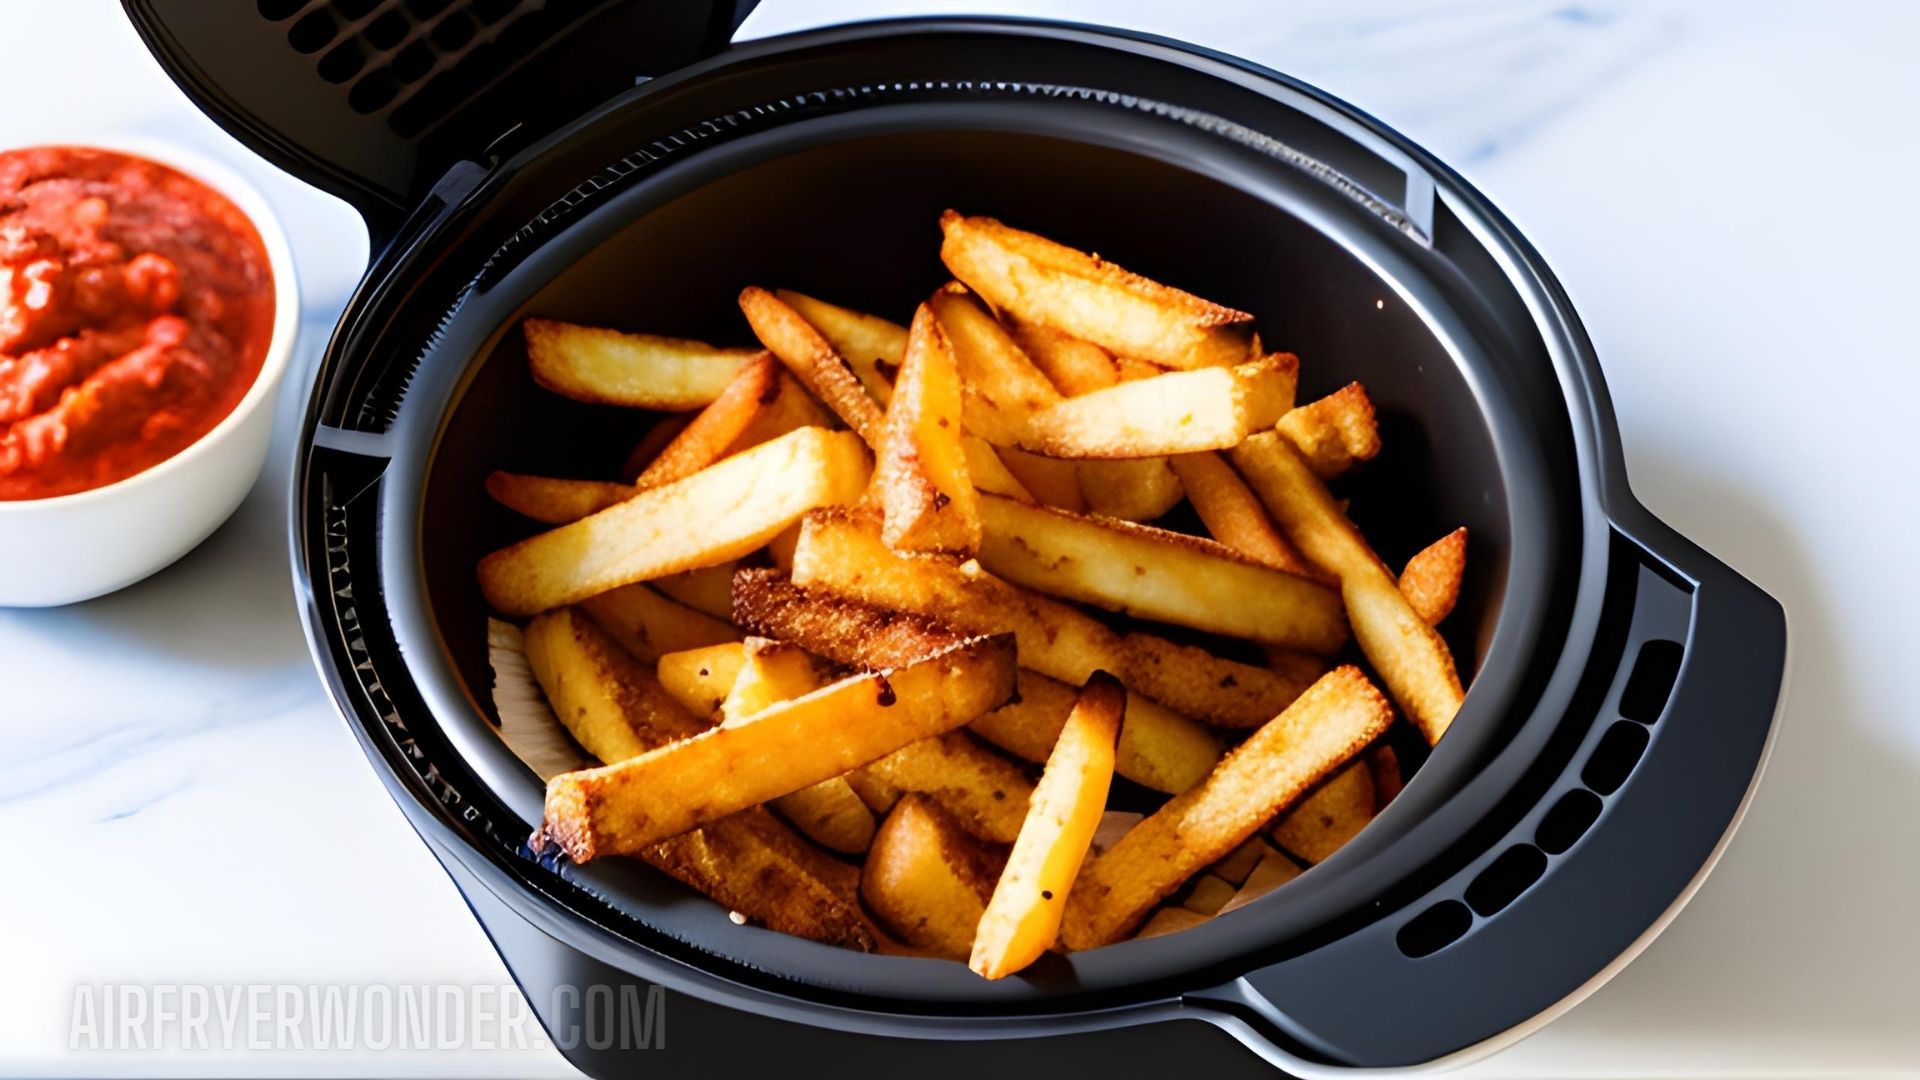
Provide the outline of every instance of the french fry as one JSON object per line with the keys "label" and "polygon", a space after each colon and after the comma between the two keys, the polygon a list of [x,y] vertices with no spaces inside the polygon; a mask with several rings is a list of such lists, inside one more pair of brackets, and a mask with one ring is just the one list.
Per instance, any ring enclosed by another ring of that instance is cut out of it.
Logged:
{"label": "french fry", "polygon": [[1186,930],[1206,923],[1211,917],[1183,907],[1176,906],[1163,908],[1155,912],[1151,918],[1147,919],[1133,936],[1133,940],[1144,940]]}
{"label": "french fry", "polygon": [[890,405],[894,377],[902,365],[908,337],[907,328],[879,317],[836,305],[788,289],[777,289],[774,295],[811,324],[853,371],[875,401],[883,407]]}
{"label": "french fry", "polygon": [[[804,589],[774,571],[745,569],[735,573],[734,615],[748,631],[796,643],[811,652],[839,663],[868,668],[895,666],[950,646],[963,635],[933,619],[880,608],[821,591]],[[1129,779],[1160,791],[1176,793],[1200,781],[1218,761],[1223,751],[1214,736],[1199,724],[1141,696],[1130,695],[1118,742],[1117,770]],[[1024,760],[1045,762],[1072,707],[1075,691],[1065,684],[1025,668],[1018,673],[1017,700],[970,723],[972,733]]]}
{"label": "french fry", "polygon": [[997,979],[1019,971],[1038,959],[1056,941],[1068,896],[1104,810],[1114,770],[1116,740],[1127,697],[1125,688],[1111,675],[1097,672],[1080,692],[1033,793],[1007,863],[977,928],[969,967],[987,979]]}
{"label": "french fry", "polygon": [[856,675],[807,695],[617,764],[558,776],[548,782],[544,833],[578,863],[605,855],[630,853],[753,805],[839,775],[914,742],[954,729],[1006,701],[1014,686],[1014,642],[1004,637],[976,639],[904,669]]}
{"label": "french fry", "polygon": [[[1176,794],[1200,782],[1218,762],[1223,752],[1220,743],[1204,726],[1138,694],[1129,695],[1116,749],[1116,772],[1152,790]],[[1025,760],[1044,763],[1071,708],[1074,692],[1070,686],[1023,668],[1018,677],[1019,700],[975,720],[968,728],[976,735]]]}
{"label": "french fry", "polygon": [[877,776],[860,770],[855,770],[844,777],[860,799],[875,814],[885,814],[895,807],[905,793]]}
{"label": "french fry", "polygon": [[959,372],[969,391],[994,410],[1024,416],[1062,403],[1063,397],[1053,384],[1020,348],[1003,326],[973,297],[951,286],[935,293],[927,303],[951,345]]}
{"label": "french fry", "polygon": [[[856,871],[817,851],[756,807],[638,852],[642,858],[718,902],[784,932],[866,951],[875,948],[878,938],[858,904]],[[528,659],[555,712],[578,742],[609,765],[705,730],[708,723],[679,706],[644,666],[626,653],[592,623],[567,607],[535,617],[525,635]]]}
{"label": "french fry", "polygon": [[[751,637],[745,643],[742,665],[720,711],[725,723],[753,715],[777,703],[809,694],[825,682],[822,665],[798,646]],[[810,838],[829,849],[856,855],[868,849],[877,826],[873,814],[844,778],[835,777],[772,800],[771,806]]]}
{"label": "french fry", "polygon": [[861,875],[860,894],[882,924],[907,943],[950,959],[966,959],[999,870],[998,859],[924,796],[908,795],[899,800],[877,831]]}
{"label": "french fry", "polygon": [[1035,496],[1011,470],[1003,459],[1003,455],[981,438],[962,432],[961,443],[970,479],[975,490],[1009,497],[1028,502],[1035,501]]}
{"label": "french fry", "polygon": [[1306,864],[1315,865],[1329,857],[1370,823],[1375,813],[1375,790],[1365,755],[1348,763],[1275,821],[1268,833],[1277,845]]}
{"label": "french fry", "polygon": [[1017,834],[1034,786],[1019,767],[982,745],[964,731],[954,731],[906,745],[855,772],[878,778],[895,790],[925,794],[954,816],[967,830],[982,839],[1001,844],[1011,843]]}
{"label": "french fry", "polygon": [[[1079,463],[1028,453],[1015,447],[992,447],[988,450],[995,452],[1006,468],[1030,494],[1028,500],[1076,512],[1085,512],[1087,505],[1080,486]],[[977,489],[987,493],[991,488],[981,485]],[[992,492],[996,494],[1009,494],[1005,492]]]}
{"label": "french fry", "polygon": [[604,762],[626,760],[662,744],[697,734],[708,726],[698,715],[683,708],[646,667],[574,608],[559,608],[536,617],[525,628],[523,640],[528,663],[554,711],[573,736],[590,754]]}
{"label": "french fry", "polygon": [[1004,408],[976,393],[969,400],[968,427],[995,446],[1012,446],[1053,457],[1079,459],[1126,459],[1224,449],[1236,445],[1252,433],[1272,427],[1288,408],[1297,374],[1297,360],[1289,354],[1275,354],[1231,367],[1170,372],[1120,384],[1025,413]]}
{"label": "french fry", "polygon": [[1122,380],[1115,360],[1107,351],[1094,344],[1045,326],[1014,321],[1009,328],[1012,340],[1061,394],[1072,397],[1117,385]]}
{"label": "french fry", "polygon": [[1220,908],[1217,914],[1228,914],[1269,894],[1276,889],[1299,876],[1302,872],[1301,868],[1284,854],[1269,850],[1249,874],[1246,880],[1230,900]]}
{"label": "french fry", "polygon": [[1122,613],[1274,645],[1331,654],[1346,643],[1348,630],[1338,594],[1324,584],[1263,565],[1211,540],[1140,524],[1078,515],[994,496],[980,498],[983,532],[978,559],[986,570],[1015,584]]}
{"label": "french fry", "polygon": [[741,366],[758,353],[757,349],[719,348],[695,341],[645,334],[635,334],[542,319],[527,319],[523,325],[533,377],[542,387],[582,401],[669,411],[684,411],[699,408],[716,399]]}
{"label": "french fry", "polygon": [[1290,409],[1278,422],[1277,428],[1298,450],[1317,476],[1324,480],[1342,475],[1358,463],[1369,460],[1379,452],[1381,444],[1374,407],[1363,386],[1355,382],[1317,401]]}
{"label": "french fry", "polygon": [[1217,452],[1201,452],[1174,456],[1167,459],[1182,484],[1187,497],[1210,534],[1220,542],[1247,557],[1299,576],[1317,577],[1321,574],[1301,556],[1275,527],[1257,497],[1234,470]]}
{"label": "french fry", "polygon": [[1405,784],[1397,754],[1390,744],[1384,741],[1377,744],[1368,751],[1367,760],[1371,773],[1375,794],[1375,813],[1381,811],[1397,796]]}
{"label": "french fry", "polygon": [[617,588],[590,597],[580,603],[579,608],[627,651],[640,660],[653,663],[667,653],[720,644],[738,639],[739,635],[732,626],[665,597],[641,583]]}
{"label": "french fry", "polygon": [[1452,612],[1458,600],[1465,570],[1467,531],[1464,527],[1453,531],[1412,557],[1400,577],[1398,585],[1417,615],[1429,624],[1437,626]]}
{"label": "french fry", "polygon": [[1234,749],[1202,784],[1172,799],[1084,869],[1068,901],[1062,939],[1071,949],[1093,948],[1120,939],[1189,877],[1228,854],[1327,775],[1358,754],[1390,725],[1394,713],[1386,700],[1355,667],[1343,665],[1321,679],[1286,710]]}
{"label": "french fry", "polygon": [[547,524],[566,524],[622,502],[639,492],[633,485],[607,481],[547,477],[496,470],[488,475],[484,483],[487,494],[502,505],[522,515]]}
{"label": "french fry", "polygon": [[1274,849],[1257,835],[1235,849],[1211,868],[1212,874],[1235,885],[1243,884],[1255,866]]}
{"label": "french fry", "polygon": [[657,418],[636,443],[623,461],[619,475],[630,483],[640,475],[698,414],[694,413],[680,413]]}
{"label": "french fry", "polygon": [[712,565],[662,576],[649,581],[651,587],[684,605],[718,620],[731,619],[731,580],[738,560],[729,560]]}
{"label": "french fry", "polygon": [[1080,461],[1076,463],[1082,495],[1090,513],[1123,520],[1144,522],[1160,518],[1180,503],[1184,496],[1183,484],[1170,466],[1170,457],[1160,456],[1126,460]]}
{"label": "french fry", "polygon": [[1277,714],[1306,687],[1293,675],[1220,658],[1201,649],[1141,633],[1121,635],[1073,607],[938,559],[902,557],[886,548],[870,515],[842,506],[807,515],[794,556],[793,581],[871,604],[931,617],[967,633],[1014,632],[1020,643],[1022,663],[1038,672],[1077,685],[1097,670],[1115,671],[1130,689],[1196,719],[1231,727],[1255,727]]}
{"label": "french fry", "polygon": [[858,870],[813,847],[763,808],[754,807],[658,844],[641,854],[646,860],[724,906],[778,931],[862,951],[873,951],[885,943],[863,911],[858,898]]}
{"label": "french fry", "polygon": [[1102,816],[1096,828],[1089,849],[1096,855],[1110,848],[1127,832],[1144,820],[1145,815],[1137,812],[1108,810]]}
{"label": "french fry", "polygon": [[886,417],[886,437],[879,451],[873,481],[884,515],[883,539],[898,551],[971,555],[981,542],[978,497],[972,483],[962,442],[961,385],[951,349],[929,306],[922,304],[914,317],[904,359]]}
{"label": "french fry", "polygon": [[[1089,512],[1127,520],[1146,521],[1160,517],[1177,505],[1183,496],[1181,481],[1171,470],[1164,456],[1120,461],[1086,461],[1077,463],[1080,488]],[[1061,393],[1071,397],[1111,387],[1122,381],[1116,360],[1100,347],[1043,326],[1016,324],[1010,329],[1015,342]]]}
{"label": "french fry", "polygon": [[761,546],[810,508],[854,500],[864,486],[868,470],[866,450],[852,434],[804,428],[718,463],[686,479],[651,490],[615,506],[488,555],[479,566],[480,585],[490,604],[505,615],[529,615],[630,583],[738,558]]}
{"label": "french fry", "polygon": [[1436,742],[1445,732],[1464,699],[1464,691],[1445,641],[1412,608],[1389,572],[1290,443],[1276,431],[1254,436],[1232,451],[1232,460],[1290,539],[1305,556],[1324,571],[1338,577],[1355,638],[1395,700],[1430,742]]}
{"label": "french fry", "polygon": [[741,642],[731,641],[721,644],[665,654],[656,663],[656,676],[661,686],[688,712],[710,723],[716,721],[745,661],[745,647]]}
{"label": "french fry", "polygon": [[995,307],[1021,321],[1050,327],[1096,344],[1116,354],[1144,359],[1166,367],[1185,369],[1236,364],[1248,355],[1252,317],[1127,272],[1107,261],[984,217],[965,217],[949,209],[940,219],[944,237],[940,256],[952,273]]}
{"label": "french fry", "polygon": [[750,286],[740,294],[739,303],[756,336],[810,390],[876,451],[884,438],[884,413],[845,361],[807,320],[770,292]]}
{"label": "french fry", "polygon": [[707,406],[636,476],[635,487],[644,490],[685,478],[724,458],[805,426],[830,427],[833,419],[784,370],[771,354],[762,353],[744,364],[719,397]]}
{"label": "french fry", "polygon": [[1210,873],[1202,873],[1195,877],[1185,890],[1180,899],[1180,906],[1200,914],[1210,916],[1217,914],[1233,897],[1237,891],[1234,885],[1223,879]]}

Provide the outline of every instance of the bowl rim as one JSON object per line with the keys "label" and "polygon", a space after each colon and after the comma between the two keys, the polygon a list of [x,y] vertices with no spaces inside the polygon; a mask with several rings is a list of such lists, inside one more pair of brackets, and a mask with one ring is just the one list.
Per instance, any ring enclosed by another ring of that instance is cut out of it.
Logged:
{"label": "bowl rim", "polygon": [[115,498],[146,483],[159,483],[205,456],[275,393],[290,363],[300,321],[299,285],[291,248],[279,216],[256,187],[211,154],[145,135],[109,133],[7,148],[3,152],[52,147],[101,150],[141,158],[163,165],[207,186],[233,203],[254,227],[266,251],[274,289],[273,324],[261,365],[246,393],[219,422],[181,450],[144,469],[110,483],[60,495],[30,499],[0,500],[0,521],[65,510]]}

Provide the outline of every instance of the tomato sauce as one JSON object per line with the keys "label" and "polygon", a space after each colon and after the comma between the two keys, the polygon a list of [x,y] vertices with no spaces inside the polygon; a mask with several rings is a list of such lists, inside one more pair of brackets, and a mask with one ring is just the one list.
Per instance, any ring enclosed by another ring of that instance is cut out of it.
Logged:
{"label": "tomato sauce", "polygon": [[181,451],[218,424],[243,398],[261,369],[273,330],[274,284],[266,250],[253,224],[225,196],[162,164],[114,152],[76,147],[40,147],[0,153],[0,501],[42,498],[100,487],[147,469]]}

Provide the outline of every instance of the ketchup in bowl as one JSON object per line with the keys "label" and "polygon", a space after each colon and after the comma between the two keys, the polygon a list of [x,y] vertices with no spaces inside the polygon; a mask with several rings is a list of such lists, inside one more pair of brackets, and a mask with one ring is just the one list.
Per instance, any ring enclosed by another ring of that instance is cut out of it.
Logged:
{"label": "ketchup in bowl", "polygon": [[110,484],[164,461],[206,434],[234,409],[260,372],[274,328],[274,283],[267,252],[255,227],[227,198],[196,180],[156,162],[112,151],[71,147],[42,147],[0,152],[0,500],[28,500],[68,494]]}

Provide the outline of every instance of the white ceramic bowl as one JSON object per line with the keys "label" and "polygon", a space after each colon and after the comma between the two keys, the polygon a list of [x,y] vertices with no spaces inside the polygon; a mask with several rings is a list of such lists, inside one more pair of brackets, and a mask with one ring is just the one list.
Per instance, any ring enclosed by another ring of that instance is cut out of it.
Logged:
{"label": "white ceramic bowl", "polygon": [[192,445],[148,469],[108,485],[68,495],[34,500],[0,500],[0,606],[49,606],[76,602],[111,592],[145,578],[182,557],[231,516],[260,475],[269,445],[277,390],[288,366],[299,322],[298,284],[285,235],[267,203],[252,187],[223,166],[164,143],[88,138],[67,143],[141,156],[179,170],[227,197],[252,221],[266,249],[274,282],[274,321],[268,348],[255,381],[230,414]]}

